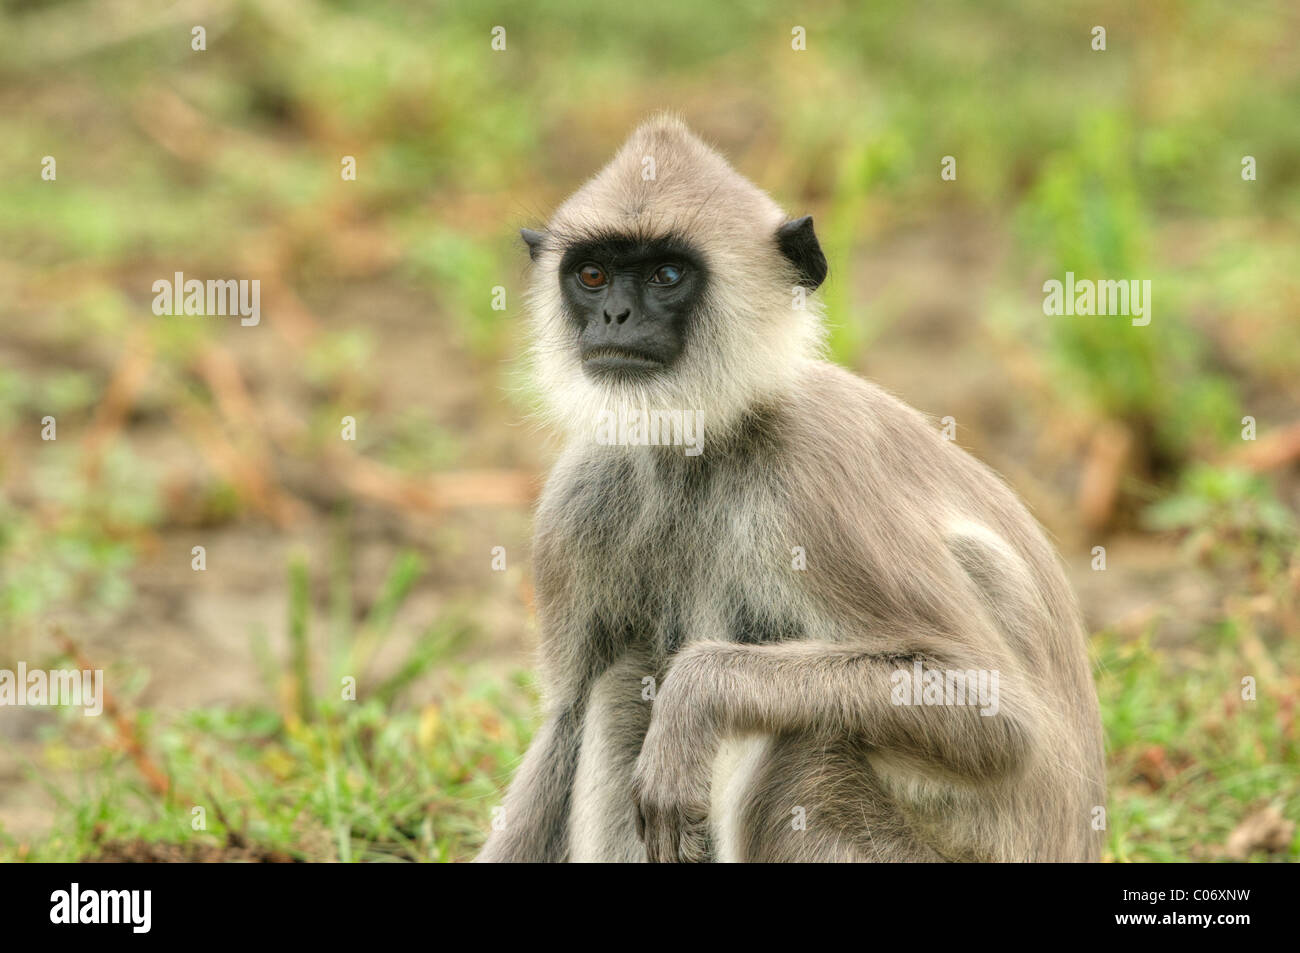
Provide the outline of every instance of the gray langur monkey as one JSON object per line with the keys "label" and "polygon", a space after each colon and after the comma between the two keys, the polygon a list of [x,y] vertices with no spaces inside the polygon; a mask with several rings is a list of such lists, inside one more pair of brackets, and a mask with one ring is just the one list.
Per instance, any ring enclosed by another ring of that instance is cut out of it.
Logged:
{"label": "gray langur monkey", "polygon": [[940,435],[921,413],[820,357],[823,315],[811,293],[828,270],[810,218],[789,220],[775,203],[670,115],[641,125],[607,166],[558,209],[544,231],[522,231],[535,267],[528,300],[534,323],[534,371],[552,417],[568,438],[537,509],[535,561],[545,718],[514,779],[479,861],[1085,861],[1099,858],[1105,789],[1101,728],[1083,626],[1056,553],[1021,502],[990,470]]}

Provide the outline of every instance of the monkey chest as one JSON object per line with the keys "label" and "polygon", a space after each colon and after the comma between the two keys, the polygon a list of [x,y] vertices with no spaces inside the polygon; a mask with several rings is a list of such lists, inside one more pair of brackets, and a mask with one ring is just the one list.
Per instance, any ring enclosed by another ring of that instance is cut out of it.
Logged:
{"label": "monkey chest", "polygon": [[603,480],[568,498],[539,536],[539,594],[580,617],[593,653],[609,662],[629,651],[649,654],[661,664],[689,641],[716,640],[758,643],[800,638],[803,628],[797,613],[788,540],[776,506],[751,490],[718,481],[635,490],[636,481]]}

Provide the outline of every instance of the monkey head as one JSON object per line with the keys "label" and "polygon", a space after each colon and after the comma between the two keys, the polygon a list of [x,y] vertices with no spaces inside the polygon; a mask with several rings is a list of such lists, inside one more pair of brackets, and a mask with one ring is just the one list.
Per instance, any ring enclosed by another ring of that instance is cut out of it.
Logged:
{"label": "monkey head", "polygon": [[528,297],[533,319],[533,366],[552,415],[567,429],[587,429],[601,411],[679,409],[704,414],[714,435],[737,423],[746,410],[787,389],[804,362],[818,356],[822,334],[821,307],[808,296],[826,277],[827,265],[809,217],[790,220],[769,196],[737,173],[674,116],[658,116],[638,128],[606,167],[561,205],[543,231],[521,231],[535,265]]}

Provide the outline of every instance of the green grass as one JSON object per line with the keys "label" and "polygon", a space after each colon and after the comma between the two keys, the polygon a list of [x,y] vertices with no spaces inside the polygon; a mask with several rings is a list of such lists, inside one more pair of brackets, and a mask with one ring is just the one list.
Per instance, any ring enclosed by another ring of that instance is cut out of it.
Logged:
{"label": "green grass", "polygon": [[[393,712],[379,700],[337,705],[304,721],[272,707],[196,709],[166,720],[145,710],[135,716],[149,747],[172,780],[173,792],[163,797],[146,785],[129,758],[113,751],[110,736],[99,747],[76,731],[77,748],[62,739],[51,739],[44,755],[49,762],[82,771],[82,784],[58,791],[60,820],[47,838],[24,844],[0,831],[0,860],[73,861],[97,855],[108,843],[137,841],[223,846],[235,839],[311,861],[443,861],[467,858],[484,837],[490,805],[497,802],[497,784],[508,775],[528,736],[530,694],[521,676],[498,688],[448,694],[416,710]],[[197,830],[195,808],[203,808],[205,829]],[[473,669],[461,673],[471,683]]]}
{"label": "green grass", "polygon": [[[173,781],[167,796],[150,789],[131,759],[119,751],[109,719],[97,719],[89,730],[81,718],[65,717],[51,733],[42,757],[47,764],[80,771],[80,785],[57,791],[61,815],[49,837],[21,843],[0,831],[0,859],[54,861],[93,856],[110,842],[224,845],[234,838],[308,861],[450,861],[470,859],[486,833],[490,811],[529,740],[536,699],[526,676],[484,678],[473,666],[452,664],[443,669],[447,687],[422,704],[410,705],[401,688],[434,663],[447,663],[440,651],[417,651],[397,675],[351,702],[321,697],[302,712],[292,667],[278,675],[282,704],[196,709],[170,718],[139,710],[133,720],[146,749]],[[1203,643],[1175,657],[1152,647],[1149,641],[1103,632],[1093,641],[1109,759],[1108,858],[1118,861],[1222,860],[1221,848],[1249,808],[1265,805],[1284,807],[1300,802],[1300,739],[1293,706],[1300,678],[1256,670],[1242,661],[1242,634],[1253,631],[1245,619],[1228,619],[1202,633]],[[1253,674],[1259,683],[1255,701],[1241,700],[1240,679]],[[1300,653],[1293,645],[1276,660],[1294,673]],[[195,806],[206,811],[206,830],[193,830]],[[1287,855],[1300,860],[1299,835]]]}
{"label": "green grass", "polygon": [[[312,624],[307,561],[296,556],[289,566],[290,611],[286,626],[288,664],[277,666],[270,645],[260,647],[265,702],[241,707],[208,707],[167,715],[127,705],[127,735],[139,742],[144,758],[170,780],[166,792],[151,786],[138,758],[123,751],[123,728],[110,716],[86,720],[79,712],[48,726],[41,761],[27,768],[56,797],[61,816],[48,837],[21,843],[0,828],[0,859],[54,861],[94,857],[106,844],[137,841],[218,846],[244,842],[314,861],[442,861],[466,858],[483,838],[489,809],[527,742],[535,697],[526,675],[484,677],[474,666],[455,662],[456,652],[472,634],[462,622],[442,620],[428,627],[396,669],[383,677],[369,677],[373,653],[392,633],[394,616],[420,575],[419,561],[408,553],[397,559],[368,618],[329,640]],[[335,578],[333,610],[346,612],[351,600],[348,581]],[[79,772],[77,785],[65,788],[47,778],[52,768]],[[425,678],[436,669],[440,688],[430,695]],[[331,674],[313,676],[314,661]],[[195,808],[203,809],[203,827],[197,827]]]}
{"label": "green grass", "polygon": [[[1209,861],[1227,859],[1222,851],[1228,837],[1250,809],[1266,805],[1285,810],[1300,799],[1300,745],[1291,708],[1296,690],[1296,678],[1263,683],[1254,701],[1242,701],[1240,678],[1250,672],[1230,643],[1176,663],[1143,640],[1135,643],[1105,634],[1097,640],[1100,668],[1098,681],[1107,741],[1110,796],[1107,850],[1111,860],[1128,862]],[[1294,837],[1286,858],[1300,859],[1300,836]]]}

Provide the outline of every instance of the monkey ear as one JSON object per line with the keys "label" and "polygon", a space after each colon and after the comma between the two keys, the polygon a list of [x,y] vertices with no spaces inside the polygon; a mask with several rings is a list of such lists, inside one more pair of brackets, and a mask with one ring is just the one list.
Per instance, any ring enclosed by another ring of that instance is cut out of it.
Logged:
{"label": "monkey ear", "polygon": [[799,272],[801,285],[813,291],[827,278],[828,265],[814,231],[812,216],[805,216],[785,223],[778,228],[776,235],[780,250]]}
{"label": "monkey ear", "polygon": [[523,227],[520,231],[521,236],[529,248],[530,259],[535,261],[540,253],[541,247],[545,239],[544,233],[532,230]]}

